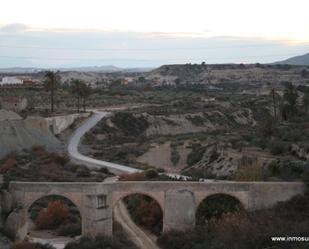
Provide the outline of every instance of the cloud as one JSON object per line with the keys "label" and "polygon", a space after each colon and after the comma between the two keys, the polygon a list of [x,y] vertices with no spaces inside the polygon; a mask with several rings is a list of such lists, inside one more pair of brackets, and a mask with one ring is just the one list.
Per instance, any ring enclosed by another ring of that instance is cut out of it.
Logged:
{"label": "cloud", "polygon": [[19,33],[24,32],[30,29],[30,27],[24,24],[16,23],[12,23],[14,24],[8,24],[1,27],[0,28],[0,32],[3,33]]}
{"label": "cloud", "polygon": [[0,28],[0,66],[9,65],[47,67],[66,67],[114,65],[124,67],[141,67],[158,66],[162,64],[185,63],[200,63],[204,61],[208,63],[229,63],[248,62],[252,63],[259,62],[263,63],[282,60],[296,54],[308,53],[309,44],[291,44],[281,40],[271,40],[255,37],[244,37],[199,35],[193,33],[126,32],[106,30],[89,30],[43,29],[35,28],[22,24],[10,24]]}

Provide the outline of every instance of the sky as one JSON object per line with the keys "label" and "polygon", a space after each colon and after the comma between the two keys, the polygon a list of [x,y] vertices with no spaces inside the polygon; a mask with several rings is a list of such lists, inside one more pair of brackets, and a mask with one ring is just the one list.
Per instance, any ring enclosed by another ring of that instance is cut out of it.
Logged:
{"label": "sky", "polygon": [[1,0],[0,31],[0,67],[69,67],[113,65],[123,67],[154,67],[162,64],[181,63],[238,63],[273,62],[309,52],[309,19],[308,14],[309,4],[308,0],[202,0],[52,0],[29,0],[25,1],[15,0]]}

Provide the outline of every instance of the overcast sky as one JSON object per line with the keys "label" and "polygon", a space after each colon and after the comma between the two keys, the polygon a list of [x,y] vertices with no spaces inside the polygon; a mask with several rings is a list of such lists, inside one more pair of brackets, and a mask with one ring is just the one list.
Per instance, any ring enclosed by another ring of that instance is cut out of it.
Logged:
{"label": "overcast sky", "polygon": [[193,0],[188,1],[176,0],[60,0],[29,0],[25,1],[11,0],[1,0],[0,29],[0,67],[25,66],[47,67],[96,66],[111,64],[123,67],[150,67],[171,63],[199,63],[203,61],[207,63],[222,63],[233,62],[237,63],[262,62],[270,62],[309,52],[309,19],[308,14],[309,0],[288,0],[284,1],[274,0]]}

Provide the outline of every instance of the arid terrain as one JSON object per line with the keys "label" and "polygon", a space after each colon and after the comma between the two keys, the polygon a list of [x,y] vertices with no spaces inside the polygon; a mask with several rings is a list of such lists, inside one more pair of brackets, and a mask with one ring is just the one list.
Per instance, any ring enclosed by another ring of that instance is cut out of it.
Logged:
{"label": "arid terrain", "polygon": [[[309,164],[309,70],[307,66],[274,65],[253,64],[209,65],[203,64],[167,65],[148,72],[64,72],[32,73],[31,77],[43,83],[33,86],[2,86],[0,94],[2,108],[0,112],[0,171],[2,191],[0,197],[2,209],[0,247],[9,248],[10,241],[14,239],[19,207],[13,205],[8,188],[11,181],[32,182],[73,182],[104,183],[149,181],[236,182],[308,182]],[[74,203],[56,195],[46,196],[34,202],[28,211],[29,241],[46,242],[69,249],[84,249],[86,244],[92,249],[96,249],[100,246],[116,249],[129,248],[159,248],[163,249],[208,248],[226,249],[230,244],[232,249],[253,248],[263,249],[272,244],[268,240],[280,223],[284,234],[293,225],[293,234],[305,234],[309,218],[304,214],[309,201],[307,195],[297,196],[293,199],[270,208],[256,211],[245,210],[238,199],[224,194],[216,194],[202,201],[197,208],[195,229],[186,232],[176,231],[163,231],[163,210],[156,200],[145,194],[137,193],[123,198],[113,210],[114,237],[80,237],[82,213]],[[246,232],[246,236],[238,240],[233,239],[232,231],[235,224],[241,224],[234,233],[238,236]],[[14,244],[13,249],[28,248],[32,242],[23,242]],[[79,140],[72,142],[79,128],[87,131]],[[115,173],[115,169],[127,166],[132,172]],[[270,229],[261,234],[252,232],[266,226]],[[93,202],[102,205],[96,209],[105,209],[103,198]],[[251,238],[259,247],[249,247]],[[276,218],[271,221],[266,217],[277,214]],[[218,239],[218,234],[223,238],[224,245]],[[68,148],[76,149],[73,156]],[[26,98],[27,106],[21,105]],[[297,219],[288,219],[294,214]],[[293,249],[299,247],[283,247]]]}

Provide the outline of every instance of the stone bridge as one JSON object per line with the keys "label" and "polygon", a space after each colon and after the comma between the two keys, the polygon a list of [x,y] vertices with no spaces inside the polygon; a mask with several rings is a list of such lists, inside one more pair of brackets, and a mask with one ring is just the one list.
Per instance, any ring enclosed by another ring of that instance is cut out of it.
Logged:
{"label": "stone bridge", "polygon": [[26,234],[28,230],[28,211],[31,205],[40,198],[51,195],[57,195],[65,197],[70,200],[76,205],[80,212],[82,220],[82,235],[94,235],[99,234],[112,235],[113,213],[113,209],[117,202],[126,196],[137,193],[144,194],[151,197],[156,200],[161,207],[163,212],[163,230],[176,229],[183,229],[193,228],[195,224],[195,213],[200,203],[206,198],[214,194],[226,194],[237,198],[244,207],[249,210],[255,210],[271,206],[280,201],[285,201],[298,194],[304,193],[304,185],[300,182],[120,182],[98,183],[60,183],[10,182],[9,191],[12,194],[15,207],[17,207],[15,212],[18,222],[15,227],[17,238],[22,239]]}

